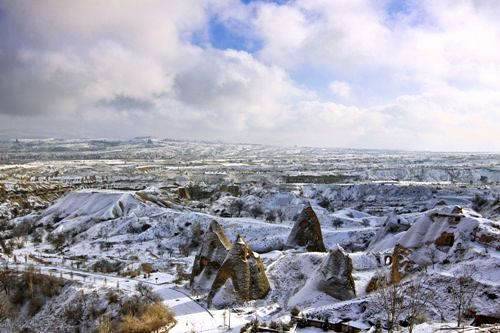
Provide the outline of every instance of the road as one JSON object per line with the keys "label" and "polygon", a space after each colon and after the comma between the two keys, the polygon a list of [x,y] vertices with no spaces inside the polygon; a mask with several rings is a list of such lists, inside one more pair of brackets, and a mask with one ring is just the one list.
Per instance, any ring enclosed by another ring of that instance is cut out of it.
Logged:
{"label": "road", "polygon": [[208,331],[217,332],[218,330],[216,320],[202,307],[187,296],[178,291],[164,286],[154,290],[162,297],[165,304],[169,306],[174,312],[176,314],[177,324],[170,332],[176,333],[177,332],[199,332]]}

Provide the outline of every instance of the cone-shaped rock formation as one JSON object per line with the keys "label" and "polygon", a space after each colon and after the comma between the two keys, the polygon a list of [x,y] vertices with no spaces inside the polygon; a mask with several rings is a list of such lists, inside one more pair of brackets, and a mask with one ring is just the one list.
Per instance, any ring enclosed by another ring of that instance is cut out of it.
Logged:
{"label": "cone-shaped rock formation", "polygon": [[241,300],[245,301],[263,298],[268,294],[270,287],[266,274],[264,265],[259,255],[250,248],[239,234],[236,240],[226,257],[212,285],[207,302],[209,307],[214,296],[230,277],[236,293]]}
{"label": "cone-shaped rock formation", "polygon": [[208,289],[216,275],[219,269],[222,265],[232,245],[228,238],[226,236],[222,227],[214,219],[210,224],[205,234],[199,251],[195,258],[191,274],[190,283],[191,287],[202,289]]}
{"label": "cone-shaped rock formation", "polygon": [[353,268],[352,261],[348,254],[345,252],[343,248],[337,245],[330,251],[328,256],[324,261],[318,271],[319,274],[318,289],[335,298],[341,300],[347,300],[356,297],[354,281],[352,275]]}
{"label": "cone-shaped rock formation", "polygon": [[315,213],[310,204],[308,204],[301,212],[290,233],[287,240],[287,247],[291,248],[298,247],[305,247],[310,252],[326,252],[325,246],[323,240],[320,223]]}

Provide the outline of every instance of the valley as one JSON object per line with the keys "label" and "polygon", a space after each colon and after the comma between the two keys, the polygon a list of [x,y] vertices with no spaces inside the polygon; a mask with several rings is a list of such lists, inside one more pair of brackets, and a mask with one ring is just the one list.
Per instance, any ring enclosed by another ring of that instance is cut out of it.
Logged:
{"label": "valley", "polygon": [[[100,305],[98,315],[90,315],[84,304],[80,320],[69,320],[48,309],[69,307],[61,296],[44,297],[38,312],[28,314],[22,306],[0,321],[0,327],[41,331],[99,330],[105,317],[114,325],[120,325],[119,306],[102,297],[115,290],[125,300],[141,291],[137,286],[147,285],[174,314],[176,323],[163,326],[173,332],[264,332],[314,332],[316,323],[335,330],[343,327],[354,332],[396,329],[423,332],[460,323],[469,327],[483,321],[498,324],[500,284],[500,155],[493,153],[441,153],[307,148],[138,138],[125,141],[99,140],[5,140],[0,142],[0,214],[1,264],[10,276],[22,276],[32,271],[65,281],[61,291],[65,298],[95,293]],[[398,304],[394,309],[383,309],[391,300]]]}

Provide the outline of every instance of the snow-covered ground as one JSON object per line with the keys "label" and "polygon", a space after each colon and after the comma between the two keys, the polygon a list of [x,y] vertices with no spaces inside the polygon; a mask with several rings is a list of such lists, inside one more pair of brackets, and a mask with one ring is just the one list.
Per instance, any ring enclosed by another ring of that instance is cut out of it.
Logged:
{"label": "snow-covered ground", "polygon": [[[500,312],[495,296],[500,296],[499,158],[494,154],[458,154],[323,150],[311,148],[281,148],[255,145],[232,145],[154,140],[145,144],[142,140],[113,144],[78,141],[42,141],[14,149],[5,148],[12,164],[0,166],[0,215],[5,218],[0,234],[12,251],[11,256],[2,248],[0,260],[33,265],[53,274],[63,274],[91,287],[114,286],[131,293],[138,281],[149,283],[175,313],[178,323],[171,331],[178,332],[224,331],[230,317],[232,330],[237,333],[242,325],[254,319],[264,322],[286,320],[294,305],[309,315],[327,315],[333,320],[349,320],[371,325],[382,315],[373,308],[373,293],[366,289],[379,273],[390,277],[391,271],[385,262],[398,244],[410,252],[404,260],[403,284],[412,279],[417,269],[424,270],[442,301],[443,309],[430,309],[427,314],[428,323],[417,326],[415,332],[427,332],[453,321],[454,315],[447,290],[470,264],[477,270],[481,291],[472,304],[476,312],[491,315]],[[208,226],[212,220],[217,220],[232,243],[240,234],[263,261],[271,287],[269,294],[262,300],[243,302],[237,300],[230,281],[221,289],[211,309],[206,309],[206,294],[199,294],[188,287],[188,280],[194,260]],[[319,288],[319,270],[330,253],[305,252],[303,248],[286,248],[287,239],[300,212],[309,202],[317,216],[326,249],[332,249],[339,245],[346,251],[351,262],[355,299],[339,301]],[[60,153],[53,153],[52,147],[65,147]],[[180,195],[182,189],[192,192],[188,197]],[[225,307],[231,308],[230,316]]]}
{"label": "snow-covered ground", "polygon": [[[393,225],[397,219],[397,214],[389,218],[375,217],[352,209],[336,211],[336,215],[352,221],[359,219],[369,222],[336,226],[327,224],[328,214],[323,208],[316,206],[326,247],[331,249],[338,244],[348,247],[355,243],[365,249],[350,254],[357,299],[341,302],[317,289],[316,271],[328,253],[304,253],[300,249],[284,250],[284,245],[294,221],[267,222],[249,217],[233,218],[215,217],[204,213],[163,207],[135,192],[85,190],[70,193],[39,214],[34,214],[12,220],[15,225],[30,223],[45,232],[42,244],[29,243],[23,248],[13,250],[17,261],[35,265],[47,271],[66,274],[73,270],[73,278],[95,285],[115,286],[131,292],[138,281],[150,283],[176,315],[178,322],[173,332],[220,330],[224,325],[224,316],[229,317],[223,308],[207,310],[203,296],[197,303],[195,294],[181,284],[174,285],[179,267],[189,273],[197,245],[185,254],[180,249],[197,237],[197,230],[204,231],[212,219],[217,219],[231,241],[241,234],[255,251],[262,253],[271,285],[271,292],[265,299],[242,304],[237,302],[233,304],[232,323],[234,329],[255,318],[262,320],[274,320],[283,316],[296,305],[310,313],[329,313],[332,317],[352,316],[369,295],[365,291],[370,279],[384,267],[378,252],[390,252],[397,242],[406,247],[415,249],[415,256],[425,257],[429,244],[448,228],[469,245],[473,234],[478,237],[483,233],[498,238],[498,223],[482,218],[475,212],[466,210],[457,226],[446,223],[434,224],[435,214],[451,214],[454,206],[445,206],[407,217],[403,220],[410,225],[393,233]],[[480,282],[496,293],[500,283],[500,262],[496,243],[475,243],[467,254],[459,256],[450,249],[447,256],[449,264],[438,264],[431,275],[453,278],[459,274],[462,259],[473,258],[467,262],[481,268],[482,275]],[[141,274],[134,278],[119,276],[115,273],[98,273],[91,271],[101,259],[120,263],[121,271],[139,269],[143,263],[150,263],[155,271],[146,279]],[[60,253],[47,243],[49,232],[52,236],[65,235]],[[480,310],[491,306],[491,302],[478,303]],[[365,313],[357,319],[369,320],[369,316]],[[233,297],[228,289],[223,297]]]}

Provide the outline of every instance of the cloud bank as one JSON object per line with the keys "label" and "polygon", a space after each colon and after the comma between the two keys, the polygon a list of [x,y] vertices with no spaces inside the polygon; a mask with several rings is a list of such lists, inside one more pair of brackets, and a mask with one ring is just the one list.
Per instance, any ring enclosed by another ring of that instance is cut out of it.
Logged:
{"label": "cloud bank", "polygon": [[484,0],[441,1],[301,0],[283,2],[257,1],[246,3],[234,0],[134,1],[0,1],[0,133],[16,136],[98,137],[127,138],[140,135],[163,137],[336,147],[500,151],[500,30],[500,3]]}

